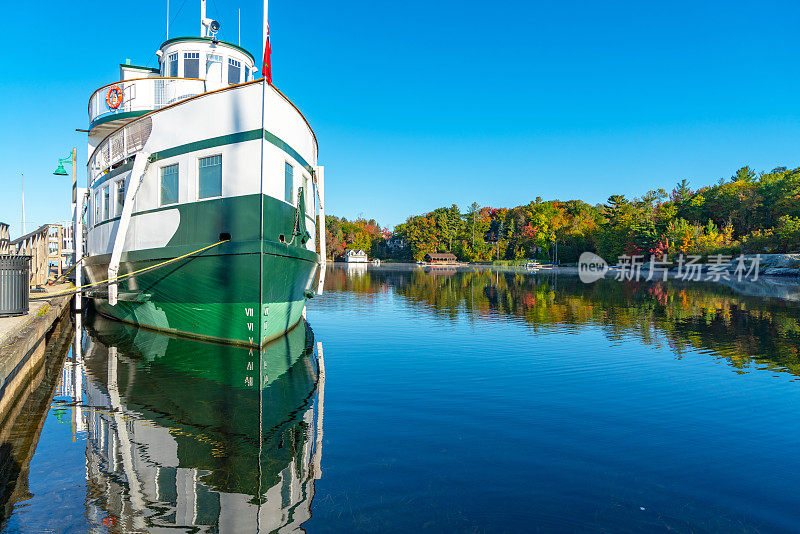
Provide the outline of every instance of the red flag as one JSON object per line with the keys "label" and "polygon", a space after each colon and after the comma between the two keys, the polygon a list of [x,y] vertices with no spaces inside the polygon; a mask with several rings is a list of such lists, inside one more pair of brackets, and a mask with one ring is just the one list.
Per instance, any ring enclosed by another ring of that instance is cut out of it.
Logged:
{"label": "red flag", "polygon": [[272,80],[271,65],[271,50],[269,34],[269,26],[267,25],[265,48],[264,49],[264,57],[263,62],[262,75],[266,78],[267,82],[271,84]]}

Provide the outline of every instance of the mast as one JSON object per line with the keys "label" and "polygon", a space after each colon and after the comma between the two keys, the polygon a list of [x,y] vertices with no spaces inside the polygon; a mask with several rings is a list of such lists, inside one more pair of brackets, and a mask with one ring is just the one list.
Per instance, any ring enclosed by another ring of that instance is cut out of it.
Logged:
{"label": "mast", "polygon": [[200,37],[206,37],[206,27],[205,23],[206,17],[206,0],[201,0],[201,10],[200,14],[201,26]]}

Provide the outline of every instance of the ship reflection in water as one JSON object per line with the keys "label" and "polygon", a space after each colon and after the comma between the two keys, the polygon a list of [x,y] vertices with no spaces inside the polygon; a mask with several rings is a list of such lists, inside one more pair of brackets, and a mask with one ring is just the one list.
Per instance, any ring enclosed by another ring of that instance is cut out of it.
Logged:
{"label": "ship reflection in water", "polygon": [[125,531],[167,527],[195,527],[225,532],[270,531],[290,532],[299,529],[310,516],[315,479],[320,477],[324,373],[320,375],[313,347],[313,332],[304,322],[262,350],[211,344],[168,336],[95,317],[87,326],[82,361],[86,376],[84,390],[87,478],[86,518],[94,525],[115,527]]}

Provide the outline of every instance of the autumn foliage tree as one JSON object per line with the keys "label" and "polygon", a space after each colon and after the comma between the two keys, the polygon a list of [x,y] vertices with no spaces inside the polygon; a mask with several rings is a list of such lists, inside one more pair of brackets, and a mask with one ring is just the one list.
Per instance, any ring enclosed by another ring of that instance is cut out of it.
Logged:
{"label": "autumn foliage tree", "polygon": [[374,255],[389,254],[383,244],[393,236],[404,239],[405,248],[391,253],[395,259],[420,260],[429,252],[452,252],[462,261],[518,260],[528,258],[554,260],[557,247],[559,260],[563,263],[576,262],[583,251],[594,251],[612,263],[623,254],[659,258],[681,254],[737,254],[741,252],[788,252],[800,250],[800,169],[776,168],[767,173],[759,173],[746,166],[739,169],[728,179],[720,179],[716,184],[693,190],[688,179],[681,179],[669,193],[663,189],[652,190],[639,197],[628,199],[625,195],[612,194],[605,203],[594,206],[580,200],[543,200],[539,197],[527,204],[509,208],[494,208],[473,203],[464,212],[455,204],[410,217],[390,234],[371,220],[350,221],[328,217],[328,248],[335,254],[342,254],[346,248],[364,248]]}

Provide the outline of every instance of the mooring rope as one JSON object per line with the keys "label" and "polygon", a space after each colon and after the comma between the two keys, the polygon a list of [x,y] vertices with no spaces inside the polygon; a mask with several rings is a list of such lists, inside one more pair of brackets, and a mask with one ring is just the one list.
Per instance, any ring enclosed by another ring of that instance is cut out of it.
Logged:
{"label": "mooring rope", "polygon": [[79,260],[65,273],[53,280],[46,283],[47,286],[55,285],[58,281],[67,276],[73,271],[74,271],[78,264],[79,264],[88,256],[85,256]]}
{"label": "mooring rope", "polygon": [[48,299],[53,297],[71,294],[75,294],[82,291],[83,289],[120,280],[173,263],[180,260],[199,253],[217,246],[223,243],[230,241],[230,239],[226,239],[194,251],[138,270],[100,281],[76,287],[66,291],[52,293],[48,293],[44,295],[29,298],[29,300],[41,300]]}

